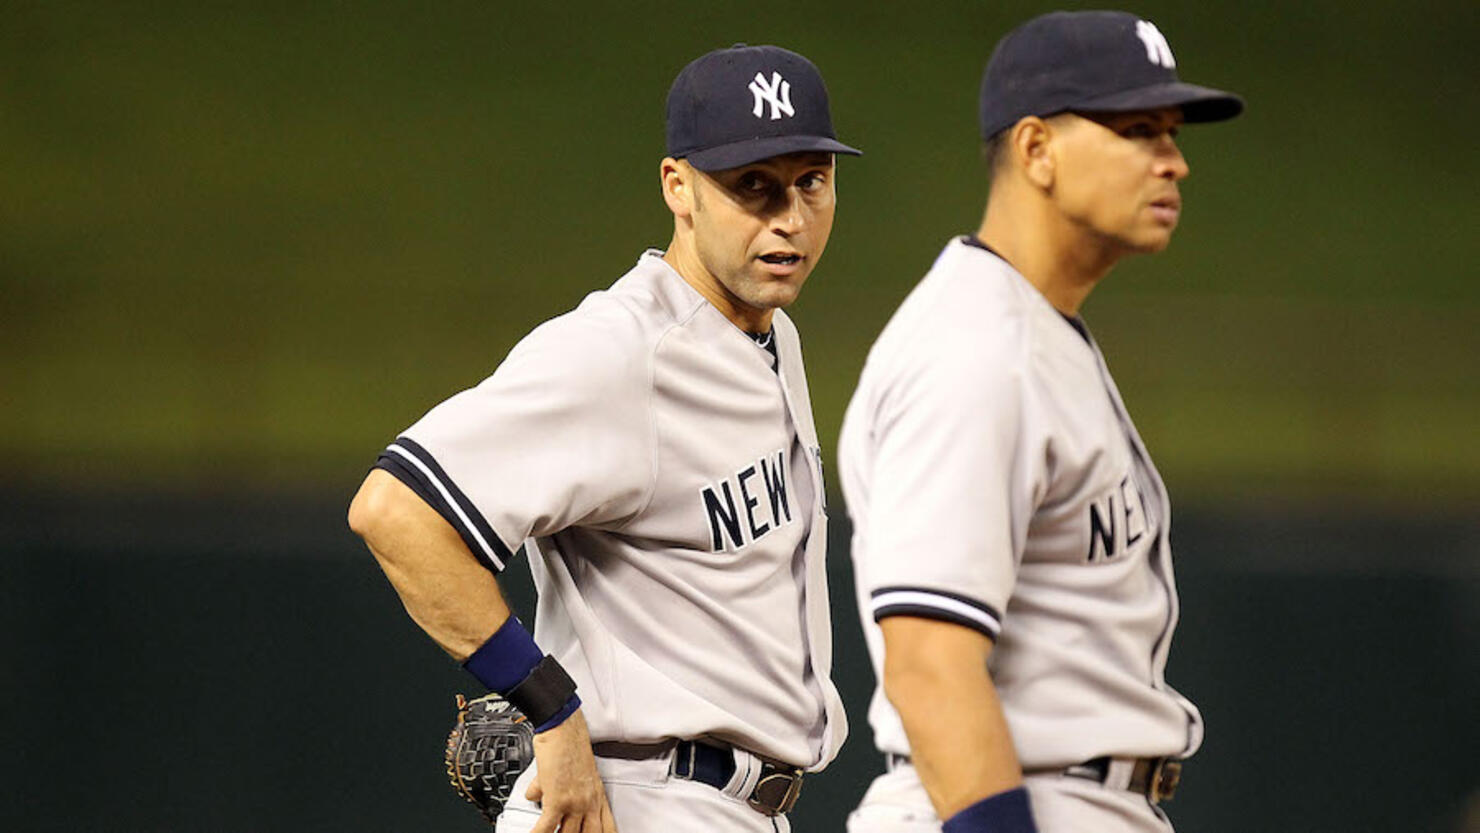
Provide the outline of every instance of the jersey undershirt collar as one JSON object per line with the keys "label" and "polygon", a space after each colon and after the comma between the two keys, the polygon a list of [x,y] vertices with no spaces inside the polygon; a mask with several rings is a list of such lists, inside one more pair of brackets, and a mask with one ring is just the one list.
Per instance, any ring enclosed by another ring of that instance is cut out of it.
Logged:
{"label": "jersey undershirt collar", "polygon": [[[1062,317],[1072,326],[1085,342],[1092,345],[1093,341],[1085,324],[1080,316],[1071,316],[1055,310]],[[1002,260],[1011,267],[1011,262],[979,238],[975,234],[962,237],[964,244],[984,250]]]}
{"label": "jersey undershirt collar", "polygon": [[748,336],[759,346],[766,349],[776,361],[773,367],[779,374],[779,358],[775,344],[774,332],[774,328],[763,333],[755,333],[746,331],[746,335]]}

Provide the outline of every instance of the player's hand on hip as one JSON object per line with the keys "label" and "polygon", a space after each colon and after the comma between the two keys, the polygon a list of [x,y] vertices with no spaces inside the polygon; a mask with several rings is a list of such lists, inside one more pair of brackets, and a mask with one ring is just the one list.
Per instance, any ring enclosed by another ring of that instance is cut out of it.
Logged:
{"label": "player's hand on hip", "polygon": [[530,833],[616,833],[616,828],[602,783],[597,772],[587,727],[581,712],[577,711],[559,726],[536,735],[534,741],[536,773],[525,795],[528,800],[542,804],[541,817]]}

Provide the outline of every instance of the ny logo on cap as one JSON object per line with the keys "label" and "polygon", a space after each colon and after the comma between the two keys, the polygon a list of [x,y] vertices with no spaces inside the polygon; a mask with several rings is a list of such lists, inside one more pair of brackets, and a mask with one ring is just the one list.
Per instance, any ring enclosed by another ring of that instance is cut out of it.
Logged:
{"label": "ny logo on cap", "polygon": [[770,120],[779,120],[783,111],[788,117],[795,116],[795,111],[790,100],[791,85],[781,77],[780,72],[773,72],[769,84],[762,73],[758,72],[748,88],[754,96],[754,104],[753,113],[756,118],[762,118],[764,102],[769,102],[771,106]]}
{"label": "ny logo on cap", "polygon": [[1161,66],[1170,69],[1175,68],[1175,61],[1167,41],[1155,25],[1146,20],[1139,20],[1136,25],[1136,33],[1145,46],[1148,60]]}

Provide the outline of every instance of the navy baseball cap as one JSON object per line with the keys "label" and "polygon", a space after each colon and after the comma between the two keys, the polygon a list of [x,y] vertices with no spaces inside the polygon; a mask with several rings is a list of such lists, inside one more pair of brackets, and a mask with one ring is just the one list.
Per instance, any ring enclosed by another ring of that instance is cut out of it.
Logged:
{"label": "navy baseball cap", "polygon": [[802,55],[779,47],[738,45],[713,51],[689,63],[677,76],[668,94],[666,109],[666,136],[668,156],[686,159],[694,167],[707,171],[734,168],[777,155],[808,151],[861,155],[860,151],[837,141],[831,119],[826,89],[818,69]]}
{"label": "navy baseball cap", "polygon": [[1121,11],[1058,12],[1038,16],[1017,27],[1000,40],[986,66],[981,86],[980,123],[984,140],[1030,115],[1044,117],[1066,112],[1113,113],[1180,107],[1187,122],[1213,122],[1232,118],[1244,110],[1244,100],[1231,93],[1181,82],[1176,72],[1172,52],[1161,32],[1149,21]]}

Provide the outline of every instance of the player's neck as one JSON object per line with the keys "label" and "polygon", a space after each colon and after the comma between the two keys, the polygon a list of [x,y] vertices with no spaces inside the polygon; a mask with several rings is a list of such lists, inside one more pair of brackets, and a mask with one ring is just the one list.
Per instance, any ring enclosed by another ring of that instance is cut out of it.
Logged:
{"label": "player's neck", "polygon": [[983,221],[977,233],[978,237],[1006,260],[1036,288],[1060,313],[1075,316],[1090,293],[1120,258],[1121,253],[1107,247],[1099,240],[1089,239],[1083,230],[1066,221],[1061,215],[1035,200],[1017,200],[997,199],[989,200]]}
{"label": "player's neck", "polygon": [[697,292],[738,328],[749,333],[764,333],[770,331],[774,309],[759,309],[742,303],[732,295],[716,277],[705,267],[692,246],[688,245],[676,235],[665,252],[663,259]]}

